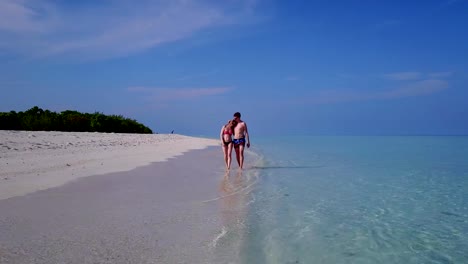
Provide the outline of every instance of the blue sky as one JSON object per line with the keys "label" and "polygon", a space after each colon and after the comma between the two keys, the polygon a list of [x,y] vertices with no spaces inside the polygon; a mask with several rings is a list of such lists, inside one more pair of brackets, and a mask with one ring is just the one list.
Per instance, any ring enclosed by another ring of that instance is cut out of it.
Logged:
{"label": "blue sky", "polygon": [[31,0],[1,0],[0,5],[0,80],[1,98],[0,111],[24,111],[35,105],[55,111],[71,109],[86,112],[98,111],[107,114],[119,114],[136,119],[159,133],[174,131],[181,134],[216,136],[221,126],[237,111],[241,112],[253,137],[267,135],[427,135],[468,134],[468,30],[468,0],[388,1],[266,1],[258,0],[194,1],[187,0],[157,1],[103,0],[99,1]]}

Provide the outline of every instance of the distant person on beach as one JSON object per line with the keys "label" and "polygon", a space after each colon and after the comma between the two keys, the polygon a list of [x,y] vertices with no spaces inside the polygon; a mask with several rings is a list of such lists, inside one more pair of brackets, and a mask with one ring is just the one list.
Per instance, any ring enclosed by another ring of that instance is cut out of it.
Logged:
{"label": "distant person on beach", "polygon": [[222,148],[223,148],[224,158],[227,170],[229,170],[231,165],[231,160],[233,144],[232,137],[234,133],[234,129],[237,123],[237,122],[233,120],[229,120],[227,124],[224,125],[221,129],[220,136]]}
{"label": "distant person on beach", "polygon": [[233,116],[235,116],[233,120],[237,122],[237,124],[234,129],[234,137],[233,141],[234,147],[236,154],[236,158],[239,165],[240,169],[243,169],[244,157],[244,150],[245,144],[249,149],[250,145],[250,141],[248,132],[247,125],[244,121],[241,120],[241,115],[239,112],[235,112]]}

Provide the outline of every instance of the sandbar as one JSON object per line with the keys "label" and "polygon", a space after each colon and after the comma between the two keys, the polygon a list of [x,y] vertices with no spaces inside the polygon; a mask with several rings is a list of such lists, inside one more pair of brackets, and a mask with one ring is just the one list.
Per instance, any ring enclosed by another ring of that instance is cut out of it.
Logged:
{"label": "sandbar", "polygon": [[147,165],[153,162],[166,161],[193,149],[202,149],[219,144],[217,140],[212,139],[192,137],[174,134],[129,134],[107,133],[67,132],[21,131],[0,131],[0,200],[12,197],[23,195],[37,191],[59,186],[82,177],[122,171],[128,171],[137,167]]}

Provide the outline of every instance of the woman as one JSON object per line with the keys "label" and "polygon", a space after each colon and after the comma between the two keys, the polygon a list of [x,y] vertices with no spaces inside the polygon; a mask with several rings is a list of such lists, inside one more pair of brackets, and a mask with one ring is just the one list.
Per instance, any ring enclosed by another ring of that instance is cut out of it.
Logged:
{"label": "woman", "polygon": [[231,165],[231,157],[233,145],[232,138],[234,132],[234,128],[236,125],[238,123],[234,120],[229,120],[227,124],[224,125],[221,129],[220,136],[222,148],[223,148],[224,158],[227,170],[229,170]]}

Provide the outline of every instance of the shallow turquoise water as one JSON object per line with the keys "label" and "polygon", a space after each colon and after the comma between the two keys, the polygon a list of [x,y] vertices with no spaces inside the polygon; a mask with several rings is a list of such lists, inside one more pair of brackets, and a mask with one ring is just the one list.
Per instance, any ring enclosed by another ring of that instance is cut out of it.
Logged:
{"label": "shallow turquoise water", "polygon": [[253,150],[261,156],[246,161],[247,167],[243,174],[244,182],[242,187],[243,197],[236,203],[237,207],[228,207],[236,212],[238,219],[226,225],[228,230],[227,235],[219,240],[219,250],[224,251],[236,241],[240,243],[238,257],[234,262],[245,263],[468,263],[468,137],[283,137],[285,138],[255,139]]}

